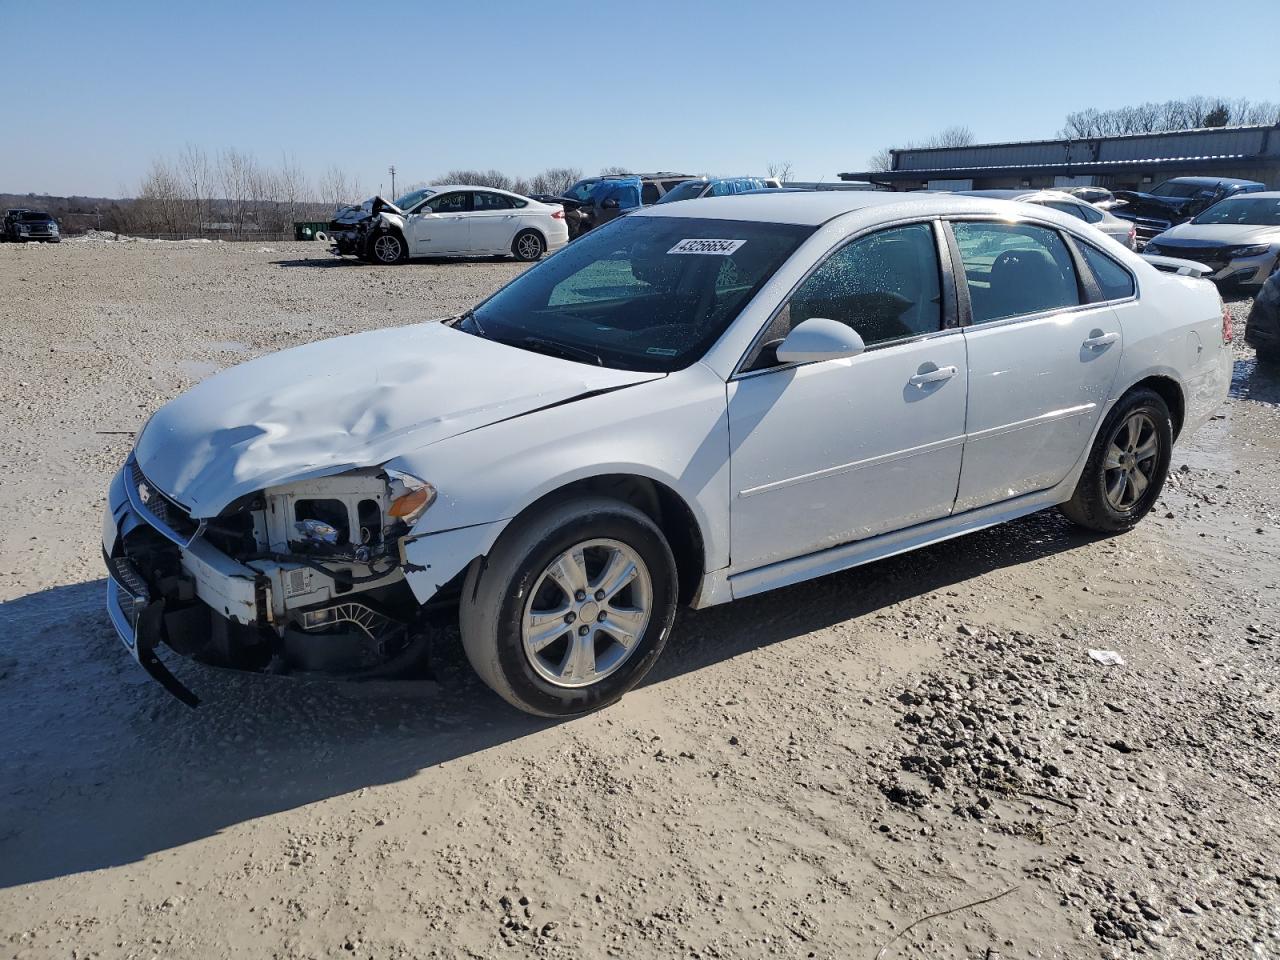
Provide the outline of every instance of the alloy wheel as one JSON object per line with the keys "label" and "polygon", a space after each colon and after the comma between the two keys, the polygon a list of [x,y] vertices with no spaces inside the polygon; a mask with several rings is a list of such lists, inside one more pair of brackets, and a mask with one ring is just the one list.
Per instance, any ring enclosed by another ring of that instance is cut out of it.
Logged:
{"label": "alloy wheel", "polygon": [[393,234],[386,234],[379,236],[375,241],[374,246],[375,258],[384,263],[391,263],[399,260],[402,248],[399,238]]}
{"label": "alloy wheel", "polygon": [[1146,412],[1136,411],[1123,421],[1112,437],[1104,460],[1105,494],[1109,505],[1116,511],[1125,512],[1133,508],[1148,490],[1156,471],[1160,449],[1160,438],[1154,419]]}
{"label": "alloy wheel", "polygon": [[649,571],[637,552],[627,545],[613,539],[594,539],[577,544],[554,558],[536,580],[521,622],[523,647],[529,663],[542,679],[558,687],[577,688],[593,685],[618,670],[634,652],[646,630],[653,608],[653,588]]}
{"label": "alloy wheel", "polygon": [[519,255],[523,258],[533,260],[541,253],[541,241],[534,234],[526,234],[517,240],[517,248]]}

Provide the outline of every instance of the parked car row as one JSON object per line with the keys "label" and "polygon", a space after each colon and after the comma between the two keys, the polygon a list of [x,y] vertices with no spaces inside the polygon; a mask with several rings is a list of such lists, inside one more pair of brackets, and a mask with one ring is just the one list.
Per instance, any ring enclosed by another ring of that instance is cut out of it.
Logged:
{"label": "parked car row", "polygon": [[330,242],[332,252],[386,264],[403,262],[412,257],[506,255],[531,262],[598,226],[646,206],[708,196],[725,196],[782,187],[775,177],[712,178],[676,173],[600,175],[580,180],[561,195],[538,194],[526,197],[495,188],[466,185],[439,185],[416,190],[391,202],[379,196],[336,211],[321,239]]}
{"label": "parked car row", "polygon": [[550,203],[559,203],[565,208],[570,237],[574,239],[591,229],[639,207],[658,203],[681,184],[699,178],[695,175],[666,172],[656,173],[603,175],[580,180],[567,189],[563,195],[535,195],[535,199]]}
{"label": "parked car row", "polygon": [[0,230],[0,240],[8,242],[38,242],[59,243],[61,238],[59,226],[55,218],[46,212],[19,208],[7,209]]}
{"label": "parked car row", "polygon": [[1177,177],[1163,181],[1148,192],[1118,190],[1113,197],[1124,204],[1113,209],[1114,215],[1134,222],[1140,243],[1144,243],[1173,226],[1188,221],[1217,202],[1240,193],[1259,192],[1266,190],[1265,183],[1232,178],[1198,177]]}
{"label": "parked car row", "polygon": [[1147,194],[1128,191],[1113,192],[1101,187],[1077,187],[1066,190],[982,190],[960,191],[964,195],[1009,199],[1052,207],[1088,222],[1130,248],[1158,257],[1176,258],[1204,265],[1206,277],[1225,288],[1247,292],[1259,290],[1267,279],[1280,268],[1280,192],[1266,190],[1261,182],[1225,178],[1181,177],[1164,181]]}
{"label": "parked car row", "polygon": [[1219,200],[1189,221],[1162,232],[1146,244],[1145,252],[1191,260],[1209,266],[1211,279],[1225,287],[1257,290],[1280,266],[1280,193],[1248,190]]}

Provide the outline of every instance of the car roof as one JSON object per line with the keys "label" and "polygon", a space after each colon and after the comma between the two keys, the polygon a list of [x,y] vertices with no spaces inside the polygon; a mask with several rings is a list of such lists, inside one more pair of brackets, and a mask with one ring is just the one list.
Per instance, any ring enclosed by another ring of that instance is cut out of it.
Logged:
{"label": "car roof", "polygon": [[1019,189],[991,189],[950,191],[958,195],[980,197],[986,197],[1002,199],[1015,199],[1035,195],[1045,191],[1029,188]]}
{"label": "car roof", "polygon": [[1247,199],[1250,200],[1258,199],[1271,200],[1280,200],[1280,191],[1257,191],[1244,194],[1238,194],[1231,197],[1224,198],[1221,202]]}
{"label": "car roof", "polygon": [[1186,176],[1182,177],[1176,177],[1162,182],[1170,182],[1204,184],[1221,184],[1244,185],[1254,184],[1259,182],[1246,179],[1225,177],[1197,176]]}
{"label": "car roof", "polygon": [[524,198],[524,196],[505,189],[487,186],[460,184],[447,184],[445,185],[432,185],[428,188],[436,192],[437,194],[449,191],[458,191],[462,190],[491,192],[516,197]]}
{"label": "car roof", "polygon": [[[693,199],[676,204],[657,204],[634,211],[628,216],[664,216],[782,223],[815,226],[847,213],[875,209],[883,211],[884,216],[938,215],[974,213],[1010,214],[1007,201],[994,198],[969,197],[940,192],[828,191],[784,193],[778,189],[765,192]],[[1057,213],[1050,208],[1036,208],[1050,214]]]}

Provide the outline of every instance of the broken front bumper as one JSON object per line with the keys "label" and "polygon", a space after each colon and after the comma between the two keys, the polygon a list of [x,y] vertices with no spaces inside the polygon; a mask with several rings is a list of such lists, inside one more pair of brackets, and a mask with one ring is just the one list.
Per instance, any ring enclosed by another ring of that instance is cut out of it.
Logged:
{"label": "broken front bumper", "polygon": [[[151,486],[131,457],[111,483],[102,531],[104,561],[108,572],[107,612],[124,646],[143,668],[184,703],[193,706],[199,701],[162,663],[156,653],[160,646],[207,664],[255,672],[317,674],[333,677],[383,676],[418,663],[425,654],[426,635],[411,626],[403,611],[417,603],[400,603],[394,616],[358,588],[344,588],[320,571],[303,565],[256,559],[245,564],[227,555],[203,536],[206,526]],[[400,591],[413,601],[398,569],[368,585],[369,590]]]}
{"label": "broken front bumper", "polygon": [[[145,525],[180,547],[194,539],[174,529],[157,500],[155,510],[142,501],[135,478],[134,460],[130,457],[129,461],[114,477],[109,489],[103,524],[103,555],[108,574],[107,609],[111,621],[125,647],[138,663],[173,695],[189,706],[195,707],[200,700],[170,672],[155,653],[164,636],[165,599],[154,591],[134,562],[123,550],[124,538]],[[198,526],[193,534],[198,537],[200,530]]]}

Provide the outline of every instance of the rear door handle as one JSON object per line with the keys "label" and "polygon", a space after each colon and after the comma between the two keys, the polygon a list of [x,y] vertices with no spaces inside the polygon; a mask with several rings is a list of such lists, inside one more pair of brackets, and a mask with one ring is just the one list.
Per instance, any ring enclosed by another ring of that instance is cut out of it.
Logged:
{"label": "rear door handle", "polygon": [[1098,350],[1115,343],[1120,339],[1120,335],[1117,331],[1108,333],[1092,336],[1083,341],[1083,346],[1089,349]]}
{"label": "rear door handle", "polygon": [[942,382],[950,379],[957,375],[959,369],[954,365],[939,368],[912,376],[909,380],[910,385],[922,388],[930,384]]}

